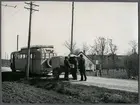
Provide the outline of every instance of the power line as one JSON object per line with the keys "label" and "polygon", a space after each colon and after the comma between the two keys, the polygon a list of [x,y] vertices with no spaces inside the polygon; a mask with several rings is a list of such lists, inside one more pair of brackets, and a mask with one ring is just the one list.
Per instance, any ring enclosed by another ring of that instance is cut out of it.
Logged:
{"label": "power line", "polygon": [[9,7],[11,7],[16,8],[17,6],[18,5],[12,6],[13,5],[2,4],[2,6]]}
{"label": "power line", "polygon": [[31,33],[31,27],[32,13],[34,11],[40,11],[32,8],[34,7],[32,6],[38,6],[40,5],[33,4],[32,0],[30,3],[25,2],[25,4],[30,5],[29,9],[28,7],[23,7],[26,9],[30,10],[29,21],[29,26],[28,39],[28,48],[27,61],[26,75],[27,81],[29,79],[29,75],[30,61],[30,47]]}
{"label": "power line", "polygon": [[[1,4],[3,6],[8,7],[17,8],[17,5],[13,6],[13,5]],[[14,15],[18,12],[19,12],[19,10],[15,12],[13,12],[15,13],[10,15],[7,17],[11,16],[10,17]]]}

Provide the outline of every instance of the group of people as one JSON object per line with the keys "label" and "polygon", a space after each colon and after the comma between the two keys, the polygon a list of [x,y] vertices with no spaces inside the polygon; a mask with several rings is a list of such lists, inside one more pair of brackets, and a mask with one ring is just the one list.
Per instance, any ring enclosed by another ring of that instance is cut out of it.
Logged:
{"label": "group of people", "polygon": [[79,81],[86,81],[87,79],[85,69],[85,58],[84,60],[83,55],[80,55],[79,59],[78,60],[76,56],[71,57],[67,58],[69,57],[65,57],[64,63],[65,69],[65,78],[64,76],[65,80],[69,80],[69,75],[71,72],[73,79],[73,80],[77,80],[77,70],[79,69],[81,77],[81,80]]}

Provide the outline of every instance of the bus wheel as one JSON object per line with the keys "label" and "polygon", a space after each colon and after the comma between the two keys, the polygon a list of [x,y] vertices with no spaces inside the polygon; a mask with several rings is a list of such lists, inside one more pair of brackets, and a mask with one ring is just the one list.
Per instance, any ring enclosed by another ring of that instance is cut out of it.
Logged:
{"label": "bus wheel", "polygon": [[54,79],[57,79],[58,81],[59,77],[59,68],[55,68],[54,70],[53,68],[53,75]]}

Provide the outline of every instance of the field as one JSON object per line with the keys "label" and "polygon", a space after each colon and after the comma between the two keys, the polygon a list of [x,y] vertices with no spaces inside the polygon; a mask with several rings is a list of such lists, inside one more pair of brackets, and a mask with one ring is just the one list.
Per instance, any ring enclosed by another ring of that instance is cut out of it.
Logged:
{"label": "field", "polygon": [[96,87],[95,86],[75,85],[71,84],[68,82],[61,80],[57,81],[52,79],[39,79],[35,78],[37,79],[32,79],[28,81],[27,81],[23,79],[19,80],[15,80],[11,81],[6,80],[2,82],[2,96],[3,94],[2,101],[5,103],[61,103],[59,104],[64,103],[138,103],[138,94],[136,93],[125,92],[121,91],[108,89]]}

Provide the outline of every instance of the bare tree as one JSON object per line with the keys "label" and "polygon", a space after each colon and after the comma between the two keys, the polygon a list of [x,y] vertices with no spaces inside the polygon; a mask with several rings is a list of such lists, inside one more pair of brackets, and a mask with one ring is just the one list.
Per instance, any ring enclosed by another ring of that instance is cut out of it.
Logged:
{"label": "bare tree", "polygon": [[117,47],[114,43],[113,45],[112,39],[107,40],[109,41],[110,54],[112,58],[112,62],[113,60],[112,64],[113,62],[112,68],[116,68],[116,62],[115,58],[117,49]]}
{"label": "bare tree", "polygon": [[86,44],[88,43],[83,43],[83,45],[82,49],[85,54],[86,54],[89,49],[88,45]]}
{"label": "bare tree", "polygon": [[94,52],[98,55],[104,55],[108,53],[108,48],[107,44],[108,42],[106,38],[102,37],[98,37],[94,42],[95,42],[93,46],[92,47]]}
{"label": "bare tree", "polygon": [[117,46],[116,45],[112,43],[112,39],[109,39],[109,46],[111,54],[114,54],[112,55],[116,54],[117,48]]}
{"label": "bare tree", "polygon": [[[76,55],[80,53],[80,49],[76,47],[76,42],[74,42],[72,47],[73,49],[72,48],[73,52],[72,50],[73,54],[75,54]],[[69,49],[70,52],[71,49],[71,45],[70,41],[65,41],[64,46]]]}
{"label": "bare tree", "polygon": [[108,42],[106,38],[102,37],[98,37],[94,42],[94,46],[93,44],[92,48],[95,53],[95,54],[100,56],[100,61],[101,67],[99,71],[100,75],[101,77],[102,75],[101,71],[103,68],[104,55],[108,53],[108,48],[107,44]]}
{"label": "bare tree", "polygon": [[[64,46],[69,49],[70,52],[71,50],[71,44],[70,39],[69,41],[65,41]],[[73,52],[72,50],[73,53],[75,49],[76,51],[76,42],[73,42],[72,48]]]}
{"label": "bare tree", "polygon": [[130,45],[132,49],[132,53],[136,53],[138,45],[137,41],[135,40],[133,40],[129,42],[129,46]]}

